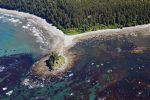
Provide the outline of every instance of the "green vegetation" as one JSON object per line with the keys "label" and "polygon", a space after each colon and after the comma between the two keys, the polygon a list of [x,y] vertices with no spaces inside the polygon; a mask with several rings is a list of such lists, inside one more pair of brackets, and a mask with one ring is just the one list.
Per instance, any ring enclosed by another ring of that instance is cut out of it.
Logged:
{"label": "green vegetation", "polygon": [[85,31],[83,27],[81,28],[69,28],[62,30],[63,32],[69,35],[73,35],[78,34],[85,32],[89,32],[103,29],[109,29],[122,28],[118,25],[107,25],[109,26],[103,25],[99,25],[95,26],[88,26]]}
{"label": "green vegetation", "polygon": [[51,54],[50,52],[50,56],[48,60],[46,60],[46,63],[50,70],[58,69],[58,68],[62,67],[65,62],[65,58],[64,57],[59,55],[56,53],[52,52]]}
{"label": "green vegetation", "polygon": [[34,14],[45,19],[50,23],[51,23],[56,26],[60,29],[64,31],[64,33],[69,34],[74,34],[81,33],[87,31],[110,28],[118,28],[132,26],[143,24],[146,24],[150,22],[150,0],[0,0],[0,7],[9,9],[13,9],[21,11],[28,12],[32,14]]}

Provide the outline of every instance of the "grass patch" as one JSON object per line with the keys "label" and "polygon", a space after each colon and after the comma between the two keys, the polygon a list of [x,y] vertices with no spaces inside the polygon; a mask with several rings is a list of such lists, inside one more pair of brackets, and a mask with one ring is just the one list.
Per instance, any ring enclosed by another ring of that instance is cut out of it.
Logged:
{"label": "grass patch", "polygon": [[82,32],[77,28],[67,28],[69,29],[64,29],[62,30],[65,34],[70,35],[80,34]]}
{"label": "grass patch", "polygon": [[111,29],[122,28],[122,26],[118,25],[107,25],[109,26],[103,25],[97,25],[95,26],[91,26],[76,28],[72,28],[62,29],[63,32],[68,35],[73,35],[82,33],[87,32],[95,31],[105,29]]}
{"label": "grass patch", "polygon": [[46,60],[46,63],[49,68],[49,70],[52,70],[57,69],[62,67],[65,62],[65,58],[63,56],[59,55],[56,53],[52,52],[52,54],[51,52],[48,60]]}

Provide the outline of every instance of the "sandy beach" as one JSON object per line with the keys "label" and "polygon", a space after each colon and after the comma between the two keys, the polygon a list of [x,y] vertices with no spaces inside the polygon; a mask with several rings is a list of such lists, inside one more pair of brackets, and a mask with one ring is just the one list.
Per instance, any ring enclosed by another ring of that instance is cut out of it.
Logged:
{"label": "sandy beach", "polygon": [[125,27],[121,29],[110,29],[100,30],[88,32],[83,33],[75,35],[66,35],[60,30],[56,27],[51,24],[49,24],[46,20],[31,14],[17,11],[13,10],[9,10],[0,8],[0,13],[5,14],[11,15],[19,17],[28,19],[29,20],[33,23],[34,23],[43,28],[47,30],[47,34],[48,32],[50,36],[57,36],[60,40],[61,41],[56,41],[55,44],[60,44],[63,40],[64,47],[66,47],[74,44],[76,42],[73,40],[76,40],[80,38],[82,39],[83,38],[92,37],[96,35],[106,36],[117,35],[125,33],[123,32],[128,32],[124,34],[131,34],[130,32],[138,31],[140,30],[147,29],[147,31],[150,27],[150,24],[140,25],[129,27]]}
{"label": "sandy beach", "polygon": [[[52,24],[47,23],[46,20],[31,14],[27,13],[20,12],[13,10],[1,9],[0,7],[0,12],[1,14],[5,14],[11,16],[17,17],[23,19],[25,19],[34,24],[38,26],[39,27],[43,28],[43,29],[47,32],[42,35],[45,35],[46,38],[55,38],[57,39],[53,39],[53,41],[55,44],[51,49],[52,51],[56,51],[54,50],[58,49],[59,46],[57,45],[60,45],[62,41],[64,41],[63,39],[64,35],[62,31],[58,29],[54,26],[52,26]],[[51,41],[50,39],[49,41]]]}

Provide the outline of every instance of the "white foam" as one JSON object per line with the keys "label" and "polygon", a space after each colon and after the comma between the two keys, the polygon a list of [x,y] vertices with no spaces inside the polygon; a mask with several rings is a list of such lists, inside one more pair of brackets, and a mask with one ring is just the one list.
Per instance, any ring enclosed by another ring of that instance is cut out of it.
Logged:
{"label": "white foam", "polygon": [[[31,28],[32,26],[31,24],[27,24],[22,26],[23,29],[28,29],[34,33],[34,37],[35,36],[37,37],[37,41],[35,42],[41,42],[43,44],[44,42],[46,46],[47,44],[48,50],[54,51],[56,50],[58,51],[62,49],[63,49],[61,45],[69,46],[70,45],[73,43],[73,38],[75,37],[73,36],[69,36],[65,35],[64,34],[61,30],[57,29],[57,27],[51,25],[53,24],[46,23],[48,22],[46,20],[31,14],[27,13],[20,12],[11,10],[1,9],[0,8],[0,13],[8,15],[18,16],[17,17],[25,19],[29,22],[38,26],[38,27],[42,27],[45,31],[43,32],[45,32],[50,35],[48,36],[53,39],[53,42],[50,40],[47,41],[42,34],[44,33],[40,32],[42,31],[36,28]],[[72,37],[73,37],[72,39],[71,37]],[[50,43],[51,42],[53,43]]]}
{"label": "white foam", "polygon": [[[45,51],[45,48],[43,48],[48,46],[46,45],[50,44],[48,42],[43,35],[43,31],[38,29],[38,27],[35,27],[34,23],[35,24],[34,22],[33,24],[31,20],[28,20],[26,24],[27,25],[23,25],[22,28],[27,30],[30,31],[31,31],[31,35],[35,36],[36,37],[36,41],[34,41],[40,44],[40,49]],[[43,46],[42,47],[42,45],[43,45]]]}
{"label": "white foam", "polygon": [[72,73],[68,75],[70,76],[68,77],[71,77],[75,74]]}
{"label": "white foam", "polygon": [[[61,47],[65,47],[64,46],[66,47],[72,45],[74,45],[76,43],[75,39],[82,37],[99,34],[102,35],[106,35],[106,36],[114,34],[118,35],[117,31],[118,32],[129,30],[131,30],[139,28],[143,28],[150,27],[150,24],[145,25],[141,25],[133,27],[131,27],[120,29],[111,29],[101,30],[89,32],[84,33],[76,35],[72,35],[68,36],[69,35],[64,35],[64,33],[60,30],[56,28],[58,27],[52,26],[52,24],[47,23],[46,20],[36,16],[28,13],[20,12],[12,10],[2,9],[0,7],[0,13],[5,14],[5,16],[16,16],[20,18],[23,18],[28,20],[28,22],[32,23],[38,26],[44,28],[42,29],[46,30],[50,37],[52,37],[54,42],[48,47],[52,47],[49,49],[56,50],[57,50],[59,46],[63,43],[65,45]],[[32,29],[33,32],[37,34],[34,35],[37,36],[39,40],[37,42],[41,41],[42,43],[46,42],[44,38],[41,34],[44,34],[40,32],[42,31],[36,31],[39,29]],[[27,26],[23,26],[24,29],[27,29],[31,27],[30,24],[25,25]],[[64,48],[60,48],[58,49],[62,49]],[[50,41],[47,42],[50,43]],[[17,21],[12,21],[15,22]]]}
{"label": "white foam", "polygon": [[30,27],[23,25],[25,26],[22,26],[23,29],[28,29]]}
{"label": "white foam", "polygon": [[6,91],[7,89],[7,87],[2,88],[3,91]]}
{"label": "white foam", "polygon": [[30,89],[42,87],[46,86],[44,84],[44,83],[37,81],[31,81],[31,80],[27,78],[23,80],[25,81],[22,82],[22,85],[26,86]]}
{"label": "white foam", "polygon": [[19,19],[12,18],[8,19],[8,20],[14,23],[20,22],[20,20]]}
{"label": "white foam", "polygon": [[0,72],[3,72],[5,69],[5,67],[1,66],[0,67]]}
{"label": "white foam", "polygon": [[13,91],[13,90],[9,91],[5,94],[9,96],[12,95]]}
{"label": "white foam", "polygon": [[23,81],[23,85],[28,86],[29,84],[29,79],[26,79]]}
{"label": "white foam", "polygon": [[22,23],[20,19],[19,18],[15,18],[13,15],[3,14],[0,16],[0,19],[2,19],[2,22],[9,22],[16,23],[17,25],[17,23],[21,24]]}

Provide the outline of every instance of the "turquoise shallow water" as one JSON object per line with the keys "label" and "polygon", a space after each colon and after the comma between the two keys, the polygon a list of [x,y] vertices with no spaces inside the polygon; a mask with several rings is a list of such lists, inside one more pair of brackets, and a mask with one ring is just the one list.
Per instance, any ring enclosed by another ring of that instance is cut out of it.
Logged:
{"label": "turquoise shallow water", "polygon": [[39,56],[42,51],[40,48],[40,44],[35,42],[35,37],[31,35],[32,33],[28,31],[25,31],[21,26],[20,28],[21,24],[22,23],[18,24],[20,23],[16,24],[18,23],[13,23],[10,21],[10,17],[9,16],[5,16],[1,14],[0,17],[4,17],[0,19],[0,56],[8,56],[14,54],[25,53],[29,54],[29,53],[33,55],[35,57]]}
{"label": "turquoise shallow water", "polygon": [[[0,100],[8,100],[4,98],[4,96],[9,97],[7,94],[8,93],[15,90],[16,86],[23,86],[19,84],[21,83],[21,82],[30,70],[31,67],[33,63],[43,55],[43,50],[42,46],[44,45],[43,41],[39,40],[38,39],[35,35],[38,31],[38,29],[36,33],[36,27],[31,23],[25,19],[21,18],[16,18],[18,17],[2,14],[0,14]],[[28,24],[28,28],[24,29],[23,26],[26,27]],[[32,29],[32,28],[34,28],[35,34]],[[6,88],[6,90],[3,89]],[[15,100],[17,99],[12,99]]]}

